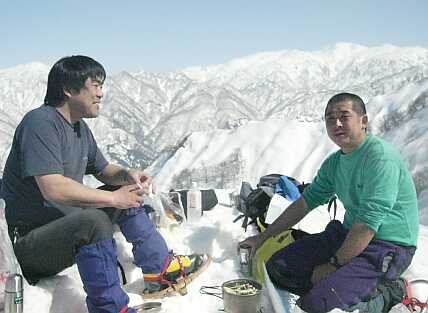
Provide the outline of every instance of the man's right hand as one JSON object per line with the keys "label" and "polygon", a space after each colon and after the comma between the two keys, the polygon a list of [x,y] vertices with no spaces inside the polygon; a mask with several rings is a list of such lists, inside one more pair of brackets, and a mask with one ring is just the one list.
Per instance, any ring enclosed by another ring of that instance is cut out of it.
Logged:
{"label": "man's right hand", "polygon": [[265,241],[271,237],[279,234],[285,230],[289,229],[298,223],[305,216],[310,212],[310,209],[302,195],[299,199],[290,204],[282,214],[270,225],[269,225],[265,231],[258,234],[259,235],[252,236],[239,243],[239,245],[246,245],[251,247],[251,257],[254,257],[257,249],[261,247]]}
{"label": "man's right hand", "polygon": [[249,237],[242,241],[238,244],[238,250],[240,246],[246,246],[251,248],[250,258],[252,259],[254,257],[257,250],[263,243],[265,240],[262,235],[262,233]]}
{"label": "man's right hand", "polygon": [[143,201],[143,190],[136,184],[129,185],[123,186],[112,193],[113,195],[113,207],[120,209],[126,209],[140,206]]}

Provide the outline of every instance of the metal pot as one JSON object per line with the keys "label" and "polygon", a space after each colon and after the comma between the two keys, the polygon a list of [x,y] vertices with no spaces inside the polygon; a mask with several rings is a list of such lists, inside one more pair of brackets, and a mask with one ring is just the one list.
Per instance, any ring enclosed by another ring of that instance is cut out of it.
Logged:
{"label": "metal pot", "polygon": [[[262,285],[257,282],[253,280],[247,279],[235,279],[223,283],[222,288],[222,292],[224,307],[224,311],[228,313],[258,313],[260,309],[261,305],[261,297]],[[252,286],[252,293],[246,294],[232,291],[238,285],[244,285],[244,284]]]}

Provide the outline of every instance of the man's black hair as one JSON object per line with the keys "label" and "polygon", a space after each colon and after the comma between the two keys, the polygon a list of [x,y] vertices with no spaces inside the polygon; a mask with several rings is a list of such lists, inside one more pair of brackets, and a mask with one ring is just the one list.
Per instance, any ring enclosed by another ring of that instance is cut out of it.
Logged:
{"label": "man's black hair", "polygon": [[49,73],[48,77],[47,90],[44,101],[44,105],[57,106],[67,99],[63,91],[78,92],[84,87],[84,85],[87,79],[90,78],[103,84],[106,76],[105,70],[102,65],[90,57],[78,55],[76,56],[70,56],[62,58],[54,64]]}
{"label": "man's black hair", "polygon": [[363,100],[357,95],[350,93],[341,93],[334,95],[328,102],[325,111],[325,115],[327,111],[327,109],[330,105],[345,101],[351,101],[352,103],[352,108],[357,114],[361,116],[366,115],[366,108]]}

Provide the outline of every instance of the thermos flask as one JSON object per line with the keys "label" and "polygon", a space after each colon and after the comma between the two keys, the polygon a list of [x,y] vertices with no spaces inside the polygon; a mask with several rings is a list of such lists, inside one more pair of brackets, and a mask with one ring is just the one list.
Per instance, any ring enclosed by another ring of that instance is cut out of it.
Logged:
{"label": "thermos flask", "polygon": [[23,313],[23,279],[22,275],[15,273],[8,275],[5,287],[5,294],[4,313]]}

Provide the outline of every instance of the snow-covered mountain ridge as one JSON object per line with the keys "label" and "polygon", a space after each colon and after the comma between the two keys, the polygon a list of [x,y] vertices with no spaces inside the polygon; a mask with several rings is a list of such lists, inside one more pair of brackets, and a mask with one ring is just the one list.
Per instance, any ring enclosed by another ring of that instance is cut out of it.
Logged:
{"label": "snow-covered mountain ridge", "polygon": [[[422,194],[428,184],[428,167],[426,159],[426,123],[427,105],[428,49],[416,47],[400,47],[385,45],[371,48],[348,43],[339,43],[334,46],[311,52],[294,50],[261,53],[233,60],[224,64],[204,67],[194,67],[175,72],[157,74],[145,72],[130,73],[124,72],[107,78],[100,118],[88,121],[100,145],[112,161],[128,166],[145,167],[157,159],[156,165],[159,171],[167,160],[182,146],[188,147],[183,138],[194,132],[214,134],[218,128],[231,135],[250,121],[260,121],[259,137],[274,141],[274,133],[265,132],[273,121],[282,120],[284,129],[288,127],[290,121],[301,121],[301,130],[313,123],[322,131],[322,117],[325,104],[329,97],[338,92],[347,91],[361,95],[368,105],[373,132],[389,139],[400,149],[409,163],[418,186],[418,193]],[[49,66],[37,62],[0,70],[0,165],[4,165],[16,125],[27,111],[41,104],[44,97]],[[223,161],[230,165],[239,163],[246,156],[237,148]],[[309,132],[300,131],[293,134],[310,146],[307,151],[312,151],[319,143],[304,138]],[[238,176],[252,171],[244,166]],[[267,145],[259,153],[267,153],[264,149],[272,149]],[[212,140],[207,136],[206,146]],[[191,156],[196,165],[196,156]],[[308,168],[317,168],[312,163]],[[242,135],[242,140],[249,140]]]}
{"label": "snow-covered mountain ridge", "polygon": [[[427,63],[427,50],[423,48],[404,48],[388,45],[370,48],[364,46],[347,43],[339,43],[334,46],[313,52],[294,50],[261,53],[251,56],[233,60],[225,64],[215,66],[187,68],[181,71],[191,78],[201,82],[211,82],[217,85],[227,82],[239,89],[253,83],[259,82],[261,77],[285,86],[290,82],[295,84],[296,89],[303,89],[309,87],[318,89],[322,86],[333,88],[357,83],[349,79],[356,79],[361,82],[367,81],[367,74],[374,78],[381,78],[398,73],[403,69],[419,66]],[[339,76],[343,80],[338,80]]]}

